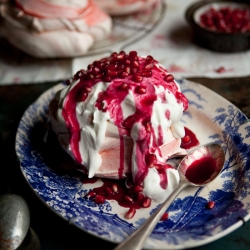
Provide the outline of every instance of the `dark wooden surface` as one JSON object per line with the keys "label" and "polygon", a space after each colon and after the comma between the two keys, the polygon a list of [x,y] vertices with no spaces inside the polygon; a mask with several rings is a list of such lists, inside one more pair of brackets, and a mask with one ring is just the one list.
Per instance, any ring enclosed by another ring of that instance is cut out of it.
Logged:
{"label": "dark wooden surface", "polygon": [[[41,250],[55,250],[88,249],[99,249],[113,249],[115,244],[102,240],[84,232],[74,226],[70,225],[44,205],[28,186],[22,175],[15,153],[15,135],[18,124],[26,108],[38,98],[40,94],[57,83],[45,83],[43,84],[22,85],[0,86],[0,153],[1,157],[0,172],[0,194],[11,193],[19,194],[24,197],[30,207],[31,215],[31,226],[37,234],[41,242]],[[250,76],[236,79],[231,78],[225,79],[189,78],[189,80],[202,84],[216,92],[232,103],[245,113],[250,118]],[[248,221],[238,229],[224,237],[206,245],[194,248],[196,250],[219,250],[223,249],[232,250],[243,250],[250,249],[250,222]]]}

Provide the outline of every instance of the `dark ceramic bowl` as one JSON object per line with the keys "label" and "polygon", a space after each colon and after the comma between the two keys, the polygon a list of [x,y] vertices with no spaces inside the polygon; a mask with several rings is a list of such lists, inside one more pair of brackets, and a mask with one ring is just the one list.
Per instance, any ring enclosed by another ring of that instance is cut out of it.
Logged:
{"label": "dark ceramic bowl", "polygon": [[216,30],[212,30],[201,25],[200,21],[200,17],[204,12],[212,7],[216,9],[219,9],[223,7],[230,7],[233,9],[237,8],[244,9],[250,9],[250,1],[246,0],[237,1],[223,0],[203,0],[205,1],[200,1],[188,7],[185,14],[186,19],[190,25],[193,31],[193,35],[194,41],[201,46],[214,51],[228,53],[245,51],[250,49],[250,31],[233,33],[229,33],[221,32]]}

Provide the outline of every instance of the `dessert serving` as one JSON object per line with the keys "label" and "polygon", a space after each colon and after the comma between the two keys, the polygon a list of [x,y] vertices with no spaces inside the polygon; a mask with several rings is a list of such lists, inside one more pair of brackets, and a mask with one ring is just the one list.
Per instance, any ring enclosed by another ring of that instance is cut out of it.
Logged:
{"label": "dessert serving", "polygon": [[30,55],[39,58],[53,58],[72,57],[85,55],[95,42],[105,38],[112,32],[112,20],[110,16],[103,11],[91,1],[83,0],[75,0],[71,1],[67,0],[62,1],[54,0],[16,0],[2,4],[0,9],[1,13],[0,19],[1,23],[0,30],[0,35],[6,38],[13,46]]}
{"label": "dessert serving", "polygon": [[181,148],[181,139],[185,134],[184,126],[180,122],[183,113],[188,107],[188,102],[186,98],[181,92],[178,84],[170,73],[151,56],[143,57],[138,56],[136,51],[132,51],[127,54],[122,50],[120,53],[112,53],[110,57],[104,58],[89,65],[87,70],[79,70],[65,88],[57,92],[55,96],[50,103],[49,107],[52,129],[56,133],[60,145],[77,163],[76,168],[87,174],[88,178],[97,177],[112,179],[125,179],[128,186],[132,183],[133,189],[147,197],[161,203],[169,195],[179,182],[179,176],[176,170],[171,166],[166,164],[166,160],[173,156],[186,154],[185,149]]}

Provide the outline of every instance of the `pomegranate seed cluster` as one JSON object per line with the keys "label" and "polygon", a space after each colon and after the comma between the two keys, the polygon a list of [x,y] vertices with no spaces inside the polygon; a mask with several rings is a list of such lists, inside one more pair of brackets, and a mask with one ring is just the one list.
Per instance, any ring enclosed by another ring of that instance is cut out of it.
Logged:
{"label": "pomegranate seed cluster", "polygon": [[[132,51],[127,54],[123,51],[119,53],[116,52],[112,53],[110,57],[101,59],[102,60],[95,61],[91,64],[89,64],[87,70],[81,70],[76,73],[73,80],[81,79],[88,80],[92,80],[96,79],[101,80],[105,82],[110,82],[116,78],[121,78],[119,79],[128,78],[136,82],[141,82],[144,77],[148,77],[152,76],[152,70],[155,64],[155,61],[151,55],[147,56],[146,59],[145,64],[142,66],[137,55],[137,51]],[[145,89],[139,89],[138,87],[138,92],[143,94],[145,91]],[[171,75],[168,80],[169,81],[173,80],[173,76]],[[120,87],[126,88],[126,85]]]}
{"label": "pomegranate seed cluster", "polygon": [[233,33],[246,32],[250,31],[250,9],[243,9],[227,7],[224,7],[219,9],[211,8],[205,12],[200,16],[200,24],[205,27],[211,29],[215,31],[226,33]]}
{"label": "pomegranate seed cluster", "polygon": [[95,188],[87,193],[86,198],[91,200],[98,204],[104,204],[106,200],[116,200],[121,206],[129,208],[128,209],[124,216],[125,218],[129,219],[133,218],[136,212],[136,209],[147,208],[151,206],[151,198],[144,195],[143,192],[143,187],[139,185],[134,185],[132,179],[128,178],[123,182],[117,182],[109,180],[104,180],[103,187]]}

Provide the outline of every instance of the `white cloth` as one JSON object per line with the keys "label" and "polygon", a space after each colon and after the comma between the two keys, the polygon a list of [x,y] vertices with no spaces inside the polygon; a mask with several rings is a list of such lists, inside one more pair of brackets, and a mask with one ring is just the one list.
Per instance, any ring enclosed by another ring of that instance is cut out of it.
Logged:
{"label": "white cloth", "polygon": [[[12,55],[6,54],[6,42],[0,41],[0,85],[16,84],[23,83],[32,84],[53,81],[63,80],[73,76],[79,69],[86,68],[88,64],[107,55],[113,51],[125,50],[127,53],[131,50],[137,50],[140,55],[151,55],[168,69],[176,78],[195,77],[208,77],[212,78],[231,77],[241,77],[250,75],[250,50],[245,52],[237,53],[223,53],[213,52],[195,45],[192,41],[192,33],[185,18],[185,11],[189,5],[197,1],[193,0],[165,0],[166,9],[159,23],[155,26],[152,16],[148,22],[145,18],[149,14],[139,15],[133,15],[128,18],[114,18],[114,24],[112,38],[116,37],[116,41],[109,39],[95,45],[87,56],[69,59],[54,59],[44,60],[28,57],[14,48]],[[219,74],[216,70],[222,66],[226,71]]]}

